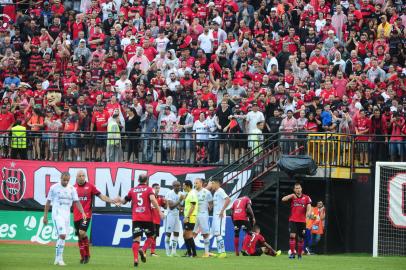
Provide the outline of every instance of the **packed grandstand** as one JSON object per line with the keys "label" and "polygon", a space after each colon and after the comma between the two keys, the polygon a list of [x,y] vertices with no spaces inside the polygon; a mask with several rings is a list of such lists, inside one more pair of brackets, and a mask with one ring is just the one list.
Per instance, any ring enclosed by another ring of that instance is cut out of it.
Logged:
{"label": "packed grandstand", "polygon": [[[24,148],[29,153],[19,158],[54,160],[172,162],[220,164],[233,162],[277,133],[282,152],[313,153],[319,147],[334,142],[337,149],[354,157],[342,162],[356,162],[360,166],[368,166],[371,160],[403,160],[406,153],[405,107],[406,103],[405,68],[406,53],[405,44],[406,9],[402,1],[371,0],[345,1],[311,0],[252,1],[217,0],[213,1],[197,0],[135,0],[29,1],[0,1],[3,15],[0,22],[0,89],[1,105],[0,122],[2,157],[9,157],[15,149]],[[27,129],[24,141],[16,142],[10,129],[18,125]],[[319,150],[325,156],[329,150]]]}

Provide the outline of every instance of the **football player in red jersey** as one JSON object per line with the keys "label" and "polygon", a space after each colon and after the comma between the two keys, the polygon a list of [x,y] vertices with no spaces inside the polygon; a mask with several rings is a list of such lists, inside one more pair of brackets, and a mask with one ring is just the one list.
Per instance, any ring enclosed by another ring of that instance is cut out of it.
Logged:
{"label": "football player in red jersey", "polygon": [[286,202],[290,201],[291,213],[289,219],[289,224],[290,238],[289,242],[291,255],[290,253],[289,259],[295,259],[296,237],[298,242],[298,259],[302,259],[302,254],[304,242],[304,235],[306,227],[306,217],[311,217],[311,201],[310,197],[302,193],[302,187],[300,183],[296,183],[293,188],[294,193],[283,197],[281,202]]}
{"label": "football player in red jersey", "polygon": [[[159,214],[159,209],[157,209],[153,207],[152,218],[153,216],[154,232],[154,237],[153,235],[154,240],[151,244],[151,256],[159,256],[155,253],[156,245],[156,238],[159,237],[161,220]],[[151,186],[154,190],[156,199],[160,207],[165,207],[166,203],[164,197],[160,196],[159,197],[160,187],[159,183],[155,183]],[[145,244],[142,251],[146,254],[147,248]]]}
{"label": "football player in red jersey", "polygon": [[78,237],[78,244],[81,257],[80,262],[82,264],[88,263],[90,258],[89,243],[87,232],[89,226],[92,213],[93,196],[97,196],[102,200],[109,203],[116,203],[108,197],[104,195],[92,184],[86,181],[85,171],[81,170],[77,172],[76,179],[76,183],[74,187],[77,191],[80,202],[85,212],[87,219],[84,220],[78,208],[75,205],[73,210],[74,216],[74,221],[75,233]]}
{"label": "football player in red jersey", "polygon": [[245,237],[243,242],[242,251],[243,255],[246,255],[246,251],[247,245],[250,240],[250,238],[252,227],[255,223],[255,219],[253,211],[251,206],[252,204],[250,199],[246,196],[236,199],[233,204],[231,209],[233,214],[231,215],[234,226],[234,246],[236,255],[239,256],[239,233],[242,228],[245,232]]}
{"label": "football player in red jersey", "polygon": [[257,225],[255,225],[253,231],[252,235],[250,236],[250,240],[247,246],[247,255],[252,256],[260,256],[263,254],[275,257],[280,255],[281,254],[281,250],[276,251],[266,242],[265,238],[261,235],[260,231],[260,227]]}
{"label": "football player in red jersey", "polygon": [[142,235],[145,233],[147,239],[144,244],[147,250],[154,240],[153,210],[153,206],[159,213],[160,218],[163,219],[164,215],[161,211],[154,192],[153,188],[148,186],[148,177],[145,175],[139,175],[139,185],[133,188],[132,187],[124,199],[118,198],[117,199],[120,203],[125,204],[131,202],[133,226],[133,240],[132,249],[134,257],[134,266],[138,268],[138,255],[141,255],[141,261],[145,263],[146,259],[145,253],[140,248],[140,243]]}

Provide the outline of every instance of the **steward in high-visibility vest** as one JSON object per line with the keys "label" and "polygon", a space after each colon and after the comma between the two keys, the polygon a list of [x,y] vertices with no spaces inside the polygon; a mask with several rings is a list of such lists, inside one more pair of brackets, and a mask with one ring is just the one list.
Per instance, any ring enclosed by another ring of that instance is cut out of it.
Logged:
{"label": "steward in high-visibility vest", "polygon": [[27,159],[27,132],[26,127],[22,126],[20,120],[16,120],[15,124],[11,129],[11,144],[10,142],[11,150],[11,158],[16,159]]}

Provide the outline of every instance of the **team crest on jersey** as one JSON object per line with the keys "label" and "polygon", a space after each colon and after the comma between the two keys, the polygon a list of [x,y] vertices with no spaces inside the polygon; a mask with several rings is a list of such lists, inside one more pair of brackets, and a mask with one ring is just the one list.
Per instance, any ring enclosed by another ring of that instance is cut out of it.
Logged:
{"label": "team crest on jersey", "polygon": [[[24,196],[26,189],[26,178],[24,172],[20,169],[9,168],[3,167],[2,172],[1,191],[4,198],[8,201],[12,203],[19,203]],[[14,167],[14,164],[11,166]]]}

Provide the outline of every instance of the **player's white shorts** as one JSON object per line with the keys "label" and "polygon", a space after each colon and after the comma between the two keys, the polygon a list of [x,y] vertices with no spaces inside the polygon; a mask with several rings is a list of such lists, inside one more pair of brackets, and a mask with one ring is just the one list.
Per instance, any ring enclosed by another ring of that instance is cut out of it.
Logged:
{"label": "player's white shorts", "polygon": [[165,219],[165,233],[169,233],[178,232],[180,231],[180,221],[179,216],[175,215],[167,215]]}
{"label": "player's white shorts", "polygon": [[207,215],[198,215],[196,219],[195,227],[193,232],[195,233],[208,234],[210,233],[209,218],[209,216]]}
{"label": "player's white shorts", "polygon": [[70,227],[70,213],[66,215],[53,215],[52,218],[53,222],[57,235],[66,235],[70,233],[69,229]]}
{"label": "player's white shorts", "polygon": [[221,218],[217,215],[213,215],[212,226],[212,235],[215,236],[219,235],[224,236],[225,234],[226,220],[226,216],[225,216],[222,218]]}

